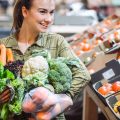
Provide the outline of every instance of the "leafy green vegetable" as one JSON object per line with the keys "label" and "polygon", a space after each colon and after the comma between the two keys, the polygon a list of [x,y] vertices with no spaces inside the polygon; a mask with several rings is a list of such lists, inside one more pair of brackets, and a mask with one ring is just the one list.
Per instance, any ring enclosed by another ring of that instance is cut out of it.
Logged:
{"label": "leafy green vegetable", "polygon": [[0,61],[0,78],[2,78],[4,70],[4,67],[2,63]]}
{"label": "leafy green vegetable", "polygon": [[24,89],[24,83],[22,79],[18,78],[15,79],[11,81],[11,86],[14,88],[15,92],[15,97],[14,98],[8,106],[9,106],[9,109],[12,113],[17,114],[21,114],[22,110],[22,102],[24,95],[24,91],[25,87]]}
{"label": "leafy green vegetable", "polygon": [[4,72],[2,77],[5,78],[11,79],[15,79],[15,78],[14,74],[7,69],[4,71]]}
{"label": "leafy green vegetable", "polygon": [[8,116],[8,108],[7,104],[8,103],[4,104],[2,109],[1,112],[0,118],[3,120],[7,120]]}
{"label": "leafy green vegetable", "polygon": [[8,84],[8,86],[12,86],[15,91],[15,95],[12,101],[8,103],[3,105],[3,106],[0,110],[0,116],[2,120],[7,120],[8,116],[8,112],[10,112],[16,114],[21,114],[22,109],[21,106],[22,106],[22,102],[24,95],[24,84],[23,80],[19,78],[19,77],[15,79],[15,78],[14,74],[7,69],[4,69],[4,65],[3,67],[1,63],[0,65],[0,70],[2,74],[0,75],[2,76],[0,80],[0,92],[2,92]]}
{"label": "leafy green vegetable", "polygon": [[51,59],[51,56],[47,49],[43,49],[45,50],[34,50],[32,51],[32,55],[31,56],[33,57],[38,56],[42,56],[48,60]]}

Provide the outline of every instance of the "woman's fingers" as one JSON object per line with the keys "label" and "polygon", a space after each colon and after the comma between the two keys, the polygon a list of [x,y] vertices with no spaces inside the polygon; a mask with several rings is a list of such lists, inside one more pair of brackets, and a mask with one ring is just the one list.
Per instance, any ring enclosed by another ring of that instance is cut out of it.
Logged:
{"label": "woman's fingers", "polygon": [[0,95],[0,104],[3,104],[9,101],[11,96],[11,94],[10,90],[6,88]]}
{"label": "woman's fingers", "polygon": [[45,102],[42,104],[43,108],[49,108],[53,106],[57,103],[58,103],[60,99],[59,98],[56,94],[49,94],[49,95]]}

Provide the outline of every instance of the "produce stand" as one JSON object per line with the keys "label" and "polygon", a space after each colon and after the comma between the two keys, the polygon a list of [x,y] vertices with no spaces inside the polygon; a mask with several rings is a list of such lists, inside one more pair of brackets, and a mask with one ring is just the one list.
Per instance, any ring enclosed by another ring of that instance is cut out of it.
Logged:
{"label": "produce stand", "polygon": [[[113,83],[120,80],[120,62],[114,59],[110,61],[106,63],[104,63],[105,66],[91,75],[91,80],[87,86],[86,86],[84,90],[83,107],[83,120],[97,120],[98,118],[98,108],[100,108],[100,109],[105,116],[107,120],[120,120],[120,117],[115,115],[119,115],[115,113],[114,108],[117,99],[116,95],[120,96],[120,92],[113,92],[106,95],[100,94],[98,90],[99,88],[107,83],[115,84]],[[118,101],[120,100],[118,96]],[[102,59],[101,57],[100,61]],[[109,107],[112,106],[114,107]],[[97,63],[96,64],[97,66]],[[97,68],[98,70],[98,67]]]}
{"label": "produce stand", "polygon": [[94,91],[94,89],[93,91],[89,85],[87,85],[84,91],[84,95],[83,108],[83,120],[97,120],[98,118],[98,107],[100,108],[102,112],[105,116],[107,120],[117,120],[117,119],[108,106],[105,106],[104,104],[97,95]]}

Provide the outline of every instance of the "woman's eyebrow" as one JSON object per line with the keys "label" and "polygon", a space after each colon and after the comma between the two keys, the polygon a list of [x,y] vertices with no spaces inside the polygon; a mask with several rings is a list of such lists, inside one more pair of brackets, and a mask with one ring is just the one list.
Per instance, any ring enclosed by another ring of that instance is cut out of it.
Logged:
{"label": "woman's eyebrow", "polygon": [[[38,10],[50,11],[48,9],[42,8],[38,8]],[[53,9],[49,12],[54,12],[56,10],[54,9]]]}

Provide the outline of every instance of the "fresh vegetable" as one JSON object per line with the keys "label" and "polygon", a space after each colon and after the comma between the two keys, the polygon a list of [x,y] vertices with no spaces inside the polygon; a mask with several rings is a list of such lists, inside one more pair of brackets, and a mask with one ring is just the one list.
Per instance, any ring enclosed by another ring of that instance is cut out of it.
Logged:
{"label": "fresh vegetable", "polygon": [[49,83],[47,78],[47,74],[46,74],[42,72],[38,71],[37,73],[32,74],[28,74],[27,76],[23,78],[23,80],[25,84],[25,90],[28,91],[31,89],[32,89],[39,86],[46,86],[44,85]]}
{"label": "fresh vegetable", "polygon": [[11,81],[10,80],[10,85],[14,88],[15,92],[15,97],[14,98],[8,106],[9,106],[9,109],[12,113],[20,115],[18,114],[21,114],[22,110],[22,103],[24,95],[24,93],[25,89],[23,80],[21,78],[17,78],[15,79]]}
{"label": "fresh vegetable", "polygon": [[20,76],[21,76],[21,72],[24,62],[20,60],[15,60],[17,61],[9,62],[5,65],[5,69],[7,69],[11,71],[15,76],[15,77]]}
{"label": "fresh vegetable", "polygon": [[6,51],[7,62],[13,62],[14,60],[13,54],[11,49],[9,48],[7,48]]}
{"label": "fresh vegetable", "polygon": [[[53,91],[53,93],[55,88],[55,93],[61,93],[66,91],[70,88],[72,79],[72,73],[70,69],[74,66],[80,67],[78,63],[80,61],[76,59],[68,59],[64,58],[50,59],[50,56],[48,57],[49,54],[46,54],[46,51],[41,54],[45,56],[45,58],[42,56],[36,56],[41,53],[38,54],[38,51],[34,51],[33,57],[30,57],[24,64],[23,61],[17,60],[18,61],[8,62],[5,66],[4,68],[2,64],[0,64],[0,77],[1,75],[0,84],[0,89],[1,93],[2,91],[7,84],[11,85],[14,89],[15,91],[15,95],[13,99],[10,103],[7,104],[7,110],[14,114],[21,114],[22,108],[22,104],[23,98],[26,92],[29,92],[31,89],[42,86],[47,88]],[[32,108],[28,110],[30,111],[31,110],[36,106],[32,105]]]}
{"label": "fresh vegetable", "polygon": [[113,83],[112,86],[113,91],[118,92],[116,91],[120,91],[120,81],[117,81]]}
{"label": "fresh vegetable", "polygon": [[2,64],[0,64],[0,68],[2,69],[0,69],[2,72],[0,80],[0,92],[2,92],[6,86],[7,85],[12,86],[15,91],[15,95],[11,102],[5,104],[5,107],[3,104],[3,106],[0,110],[0,115],[1,119],[6,120],[8,119],[8,113],[10,112],[14,114],[21,114],[21,113],[22,108],[21,110],[22,101],[24,96],[24,84],[23,80],[18,77],[17,76],[16,80],[14,74],[7,69],[2,66]]}
{"label": "fresh vegetable", "polygon": [[[58,59],[59,60],[55,59],[51,59],[48,63],[49,63],[50,70],[48,74],[48,79],[50,83],[51,84],[52,84],[54,88],[56,93],[60,93],[65,91],[69,89],[70,87],[71,82],[72,78],[72,73],[69,67],[64,63],[60,60]],[[65,83],[69,83],[68,84],[66,87]],[[65,84],[65,88],[64,86]]]}
{"label": "fresh vegetable", "polygon": [[114,92],[112,89],[112,84],[108,83],[104,83],[106,84],[103,84],[103,86],[101,86],[98,90],[99,93],[103,95],[108,95],[110,93]]}
{"label": "fresh vegetable", "polygon": [[46,50],[33,50],[31,54],[33,54],[31,56],[33,57],[38,56],[42,56],[48,60],[51,59],[51,56],[49,52],[47,51],[49,50],[44,49]]}
{"label": "fresh vegetable", "polygon": [[47,61],[44,57],[40,56],[36,56],[34,57],[33,57],[27,60],[24,64],[22,71],[22,77],[26,77],[28,75],[36,73],[40,71],[46,73],[48,73],[48,69],[49,67]]}
{"label": "fresh vegetable", "polygon": [[0,47],[0,61],[4,66],[6,63],[6,48],[4,44],[1,44]]}
{"label": "fresh vegetable", "polygon": [[0,78],[2,78],[4,71],[4,67],[1,61],[0,64]]}
{"label": "fresh vegetable", "polygon": [[105,86],[103,86],[99,88],[98,91],[99,93],[103,95],[107,95],[109,92]]}

